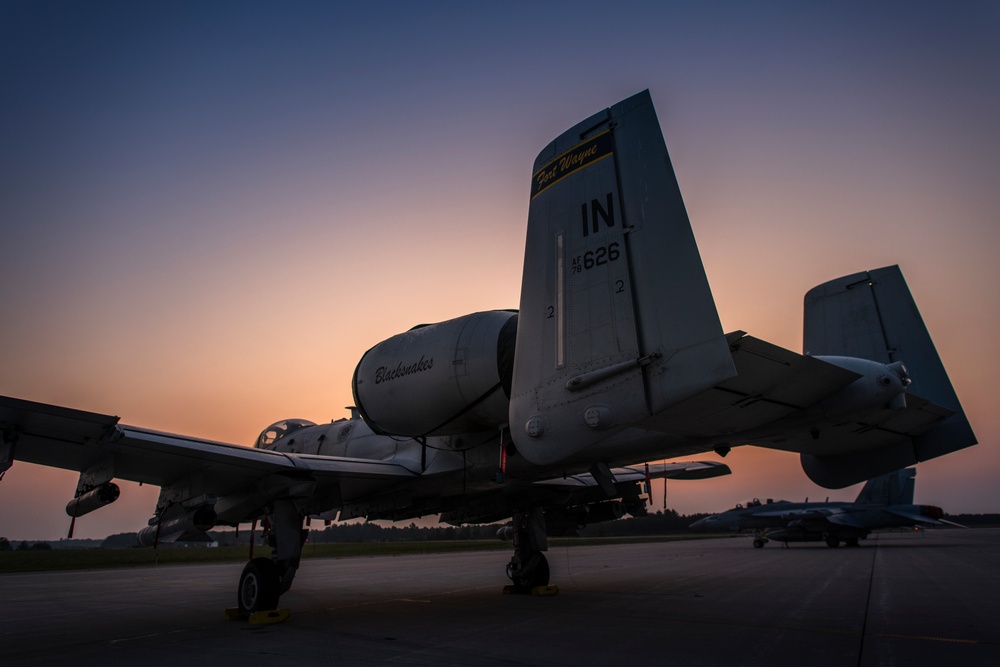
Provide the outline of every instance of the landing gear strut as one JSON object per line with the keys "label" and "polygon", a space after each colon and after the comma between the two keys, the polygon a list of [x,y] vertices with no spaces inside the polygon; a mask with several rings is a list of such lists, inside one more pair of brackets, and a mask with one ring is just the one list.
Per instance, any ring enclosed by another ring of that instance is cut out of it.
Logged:
{"label": "landing gear strut", "polygon": [[528,510],[515,512],[513,516],[513,539],[515,551],[506,569],[507,575],[513,583],[512,592],[519,593],[530,593],[534,588],[548,586],[550,573],[547,560],[542,552],[547,551],[547,538],[543,508],[533,508]]}
{"label": "landing gear strut", "polygon": [[271,529],[269,539],[272,549],[272,557],[258,557],[247,563],[240,577],[237,594],[239,611],[245,614],[276,609],[280,595],[289,590],[300,563],[301,550],[309,531],[302,529],[303,516],[290,498],[274,501],[270,509]]}

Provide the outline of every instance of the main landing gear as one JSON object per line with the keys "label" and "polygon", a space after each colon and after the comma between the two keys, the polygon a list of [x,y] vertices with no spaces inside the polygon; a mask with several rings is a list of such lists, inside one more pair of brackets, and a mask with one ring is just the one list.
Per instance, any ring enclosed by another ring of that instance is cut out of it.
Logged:
{"label": "main landing gear", "polygon": [[247,563],[240,577],[237,592],[238,612],[244,615],[275,610],[281,595],[289,589],[300,563],[301,553],[308,531],[302,528],[303,517],[291,499],[275,501],[269,512],[271,528],[268,538],[272,548],[272,557],[257,557]]}
{"label": "main landing gear", "polygon": [[540,507],[514,513],[512,522],[514,549],[514,554],[507,566],[506,571],[513,584],[505,587],[503,592],[529,594],[555,594],[558,590],[556,586],[549,586],[550,571],[548,563],[543,552],[547,550],[547,540],[544,513]]}

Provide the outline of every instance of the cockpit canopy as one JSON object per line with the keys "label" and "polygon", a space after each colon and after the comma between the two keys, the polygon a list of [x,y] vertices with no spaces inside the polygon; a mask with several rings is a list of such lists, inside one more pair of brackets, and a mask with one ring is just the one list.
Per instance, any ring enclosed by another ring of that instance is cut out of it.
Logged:
{"label": "cockpit canopy", "polygon": [[255,448],[268,449],[272,448],[278,441],[292,433],[304,427],[315,426],[315,423],[304,419],[287,419],[274,423],[263,430],[257,439],[254,446]]}

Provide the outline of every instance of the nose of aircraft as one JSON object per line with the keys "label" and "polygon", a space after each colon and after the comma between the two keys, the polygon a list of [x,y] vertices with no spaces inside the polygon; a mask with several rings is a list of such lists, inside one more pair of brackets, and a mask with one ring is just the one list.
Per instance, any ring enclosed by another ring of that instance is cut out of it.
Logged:
{"label": "nose of aircraft", "polygon": [[710,515],[712,516],[705,517],[689,525],[689,530],[700,531],[708,531],[717,528],[719,522],[718,515]]}

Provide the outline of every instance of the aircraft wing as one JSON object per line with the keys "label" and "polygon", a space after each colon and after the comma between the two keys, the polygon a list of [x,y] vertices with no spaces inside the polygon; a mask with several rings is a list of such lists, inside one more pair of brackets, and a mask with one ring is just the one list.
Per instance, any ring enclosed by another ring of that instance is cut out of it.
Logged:
{"label": "aircraft wing", "polygon": [[[16,460],[82,472],[78,491],[92,488],[116,478],[162,487],[160,505],[181,504],[190,507],[213,496],[220,523],[237,523],[255,518],[272,499],[294,495],[307,501],[303,506],[310,515],[323,515],[340,507],[341,518],[357,516],[399,519],[445,510],[446,517],[460,517],[467,522],[505,517],[523,501],[567,505],[605,500],[636,493],[637,483],[647,478],[644,465],[609,469],[610,493],[589,473],[542,480],[525,479],[507,488],[488,486],[462,495],[460,506],[428,504],[426,497],[417,503],[407,482],[453,471],[449,464],[424,473],[419,462],[403,459],[383,460],[284,452],[240,446],[120,424],[118,417],[0,396],[0,430],[4,435],[0,458],[0,471]],[[703,479],[731,473],[723,463],[690,461],[676,463],[658,462],[649,465],[650,478]]]}
{"label": "aircraft wing", "polygon": [[[645,465],[637,465],[608,469],[610,486],[604,486],[591,472],[514,484],[510,489],[496,489],[465,497],[461,507],[450,508],[441,513],[441,522],[457,525],[465,523],[489,523],[509,517],[511,508],[537,504],[549,507],[571,507],[620,499],[638,497],[639,484],[646,479]],[[702,479],[732,474],[727,464],[709,461],[688,461],[684,462],[658,462],[649,464],[649,478]]]}
{"label": "aircraft wing", "polygon": [[848,512],[827,518],[830,523],[840,526],[868,529],[886,527],[916,525],[937,526],[945,523],[927,515],[921,514],[918,506],[883,506],[876,510],[881,517],[872,518],[872,512],[863,512],[852,513]]}
{"label": "aircraft wing", "polygon": [[787,519],[791,520],[809,518],[807,519],[821,518],[825,518],[829,516],[829,511],[813,509],[788,509],[784,510],[758,511],[747,512],[747,516],[755,517]]}
{"label": "aircraft wing", "polygon": [[[649,478],[656,479],[660,478],[692,480],[697,479],[706,479],[731,474],[731,470],[726,464],[712,461],[688,461],[675,463],[661,462],[649,463]],[[595,487],[599,484],[592,474],[586,473],[534,482],[537,485],[555,487]],[[646,480],[645,466],[637,465],[610,469],[614,483],[639,482]]]}
{"label": "aircraft wing", "polygon": [[320,487],[336,484],[345,479],[398,480],[416,477],[420,474],[397,463],[375,460],[282,453],[172,434],[119,424],[118,417],[55,406],[0,396],[0,428],[4,436],[0,452],[0,471],[15,460],[101,475],[101,482],[116,478],[164,487],[174,485],[196,476],[201,493],[223,496],[259,486],[260,479],[302,478],[306,473]]}

